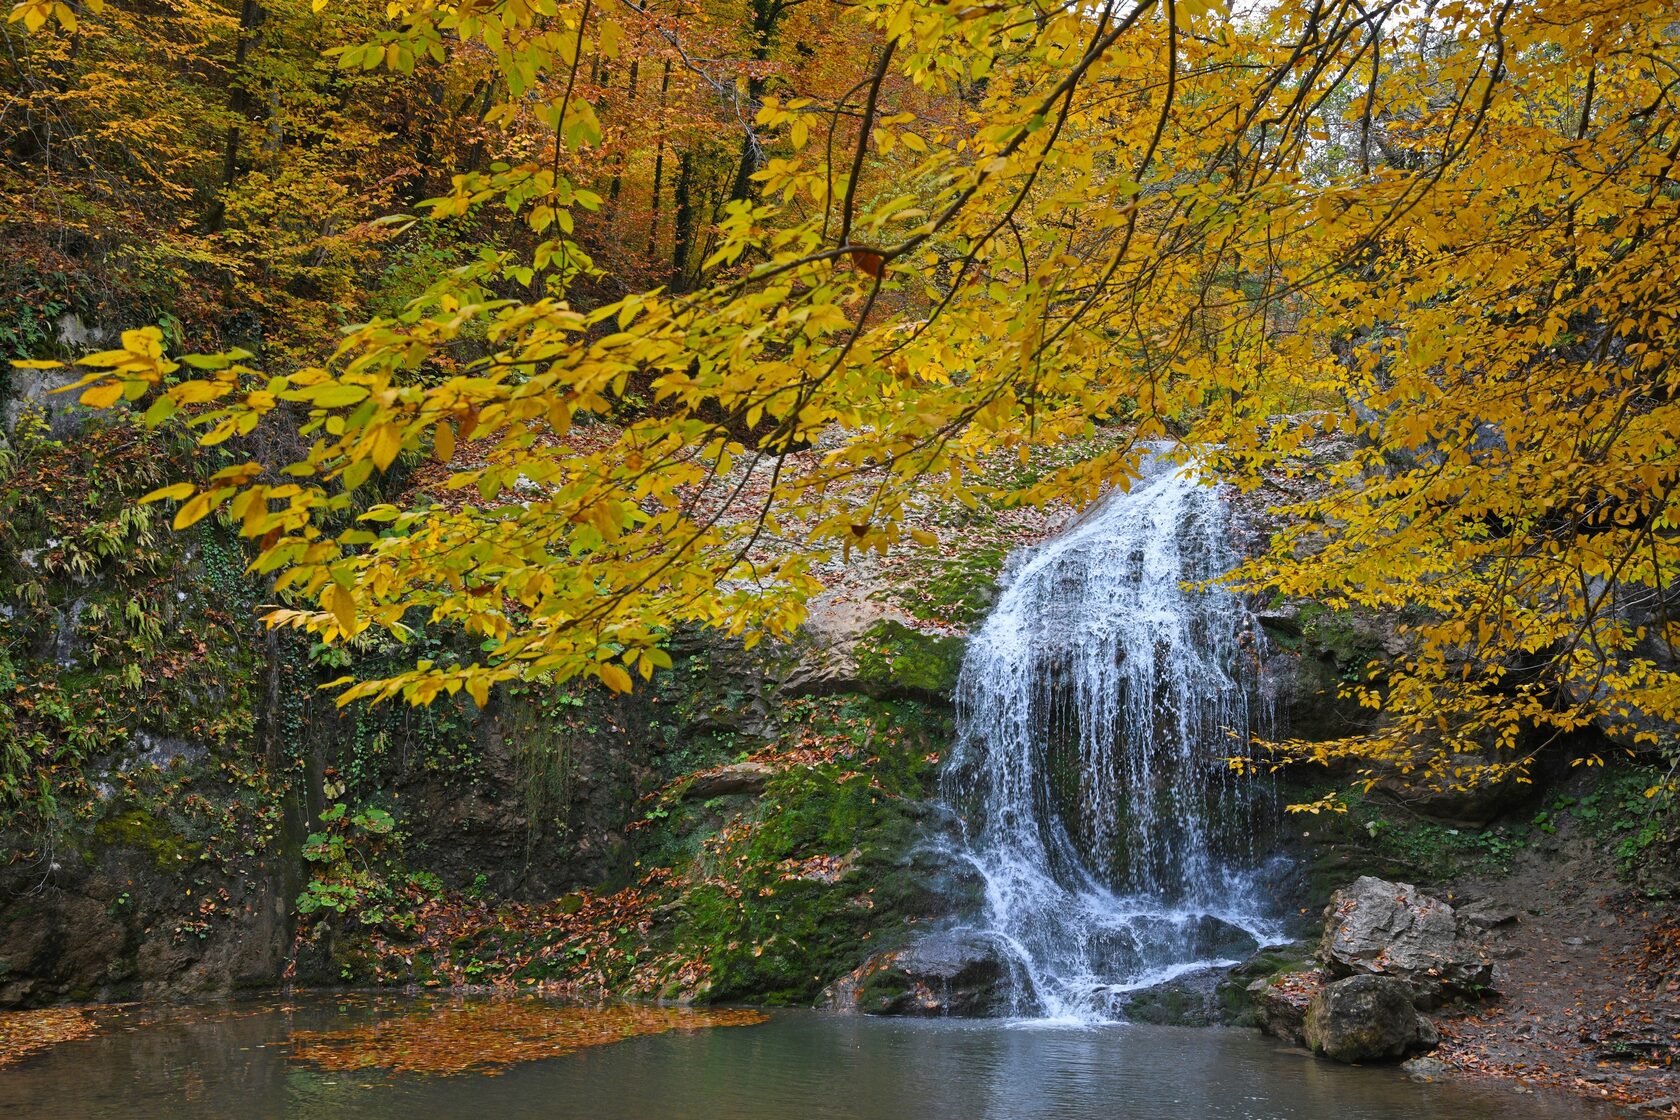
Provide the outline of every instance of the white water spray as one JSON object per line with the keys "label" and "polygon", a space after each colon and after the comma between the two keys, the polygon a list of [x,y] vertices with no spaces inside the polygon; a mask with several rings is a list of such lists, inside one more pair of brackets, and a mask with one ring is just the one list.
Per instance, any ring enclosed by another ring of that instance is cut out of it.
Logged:
{"label": "white water spray", "polygon": [[1223,574],[1235,560],[1219,495],[1172,464],[1156,461],[1129,494],[1114,493],[1074,528],[1017,558],[998,603],[968,647],[957,691],[959,734],[946,775],[946,795],[963,823],[963,852],[985,883],[984,911],[974,930],[996,943],[1013,968],[1015,1013],[1087,1021],[1111,1017],[1116,996],[1200,967],[1233,962],[1274,935],[1257,882],[1253,835],[1263,807],[1253,782],[1233,772],[1226,759],[1245,753],[1252,726],[1264,720],[1253,689],[1261,632],[1240,600],[1229,592],[1184,587]]}

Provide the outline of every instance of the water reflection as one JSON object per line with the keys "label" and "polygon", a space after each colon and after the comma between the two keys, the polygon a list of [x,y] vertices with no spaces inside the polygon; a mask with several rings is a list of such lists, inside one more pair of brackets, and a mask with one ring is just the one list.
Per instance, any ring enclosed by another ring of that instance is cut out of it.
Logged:
{"label": "water reflection", "polygon": [[1249,1032],[1143,1027],[1062,1028],[989,1022],[914,1022],[784,1012],[761,1026],[656,1035],[513,1067],[498,1077],[331,1072],[291,1059],[288,1039],[293,1031],[342,1029],[383,1013],[369,1001],[307,1000],[280,1007],[128,1013],[99,1037],[69,1044],[0,1073],[0,1115],[12,1120],[259,1118],[302,1120],[424,1120],[469,1117],[617,1120],[1351,1120],[1609,1120],[1614,1111],[1565,1098],[1514,1094],[1508,1087],[1415,1083],[1396,1070],[1339,1068],[1276,1045]]}

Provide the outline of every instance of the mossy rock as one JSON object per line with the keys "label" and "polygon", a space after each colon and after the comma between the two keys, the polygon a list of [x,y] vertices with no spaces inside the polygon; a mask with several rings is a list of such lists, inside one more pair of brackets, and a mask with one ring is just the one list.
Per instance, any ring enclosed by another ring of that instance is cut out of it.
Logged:
{"label": "mossy rock", "polygon": [[963,638],[922,633],[894,620],[884,620],[871,627],[859,638],[854,651],[858,680],[869,694],[884,697],[917,697],[947,699],[955,688],[966,647]]}
{"label": "mossy rock", "polygon": [[711,968],[706,1000],[748,999],[768,1004],[810,1004],[829,982],[857,967],[870,954],[897,940],[908,923],[933,912],[935,875],[923,863],[919,842],[936,769],[932,757],[948,735],[948,722],[923,703],[856,698],[823,701],[806,726],[820,734],[840,733],[857,742],[853,753],[831,762],[790,766],[773,774],[757,803],[709,837],[680,837],[681,821],[707,830],[721,822],[698,806],[682,805],[660,822],[665,834],[654,841],[663,853],[690,852],[695,882],[670,908],[675,920],[657,948],[682,959],[701,959]]}
{"label": "mossy rock", "polygon": [[157,815],[137,809],[130,809],[105,818],[94,827],[94,836],[97,842],[106,846],[131,848],[149,853],[160,872],[177,870],[198,859],[199,849],[179,833],[172,830]]}
{"label": "mossy rock", "polygon": [[1129,994],[1124,1003],[1124,1014],[1129,1021],[1158,1025],[1199,1027],[1224,1024],[1223,1005],[1218,997],[1219,982],[1224,974],[1216,970],[1210,974],[1197,974],[1179,978],[1171,982]]}
{"label": "mossy rock", "polygon": [[1344,688],[1368,680],[1366,665],[1385,656],[1384,643],[1393,632],[1393,621],[1362,608],[1333,609],[1321,603],[1278,600],[1259,616],[1270,643],[1274,667],[1267,671],[1280,673],[1290,735],[1309,740],[1332,739],[1368,731],[1377,717],[1354,697],[1340,695]]}
{"label": "mossy rock", "polygon": [[1256,981],[1269,981],[1274,977],[1307,971],[1315,967],[1313,942],[1304,940],[1264,947],[1222,977],[1214,991],[1220,1023],[1233,1026],[1258,1027],[1262,1026],[1262,1016],[1251,987]]}
{"label": "mossy rock", "polygon": [[966,626],[978,622],[996,600],[999,575],[1008,556],[1009,548],[999,542],[966,548],[954,559],[942,559],[935,570],[895,596],[903,606],[918,619],[944,621]]}

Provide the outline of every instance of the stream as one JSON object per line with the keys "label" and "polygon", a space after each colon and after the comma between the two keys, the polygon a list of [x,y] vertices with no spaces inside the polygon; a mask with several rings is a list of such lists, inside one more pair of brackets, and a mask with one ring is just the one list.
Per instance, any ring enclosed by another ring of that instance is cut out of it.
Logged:
{"label": "stream", "polygon": [[1608,1120],[1616,1112],[1569,1098],[1513,1092],[1509,1086],[1416,1082],[1395,1068],[1354,1068],[1324,1062],[1245,1030],[1168,1028],[1135,1025],[1047,1026],[1005,1021],[904,1020],[779,1011],[761,1025],[658,1034],[510,1067],[499,1074],[444,1076],[324,1070],[292,1054],[294,1032],[333,1029],[424,1011],[424,1001],[318,996],[278,1003],[127,1011],[95,1037],[62,1045],[0,1073],[0,1116],[15,1120],[448,1120],[455,1118],[621,1120],[1412,1120]]}

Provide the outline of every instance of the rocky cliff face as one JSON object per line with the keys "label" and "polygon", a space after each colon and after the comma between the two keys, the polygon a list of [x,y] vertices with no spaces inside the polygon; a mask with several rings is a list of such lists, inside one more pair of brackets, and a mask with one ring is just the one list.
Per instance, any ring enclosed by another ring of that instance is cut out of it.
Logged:
{"label": "rocky cliff face", "polygon": [[[11,398],[0,459],[0,1005],[207,991],[341,976],[327,947],[298,947],[300,899],[330,861],[311,858],[311,837],[333,831],[322,819],[335,805],[387,814],[377,877],[345,887],[371,897],[470,887],[505,898],[540,898],[632,877],[635,860],[623,829],[640,798],[688,753],[734,752],[734,736],[754,725],[756,660],[721,673],[697,643],[660,692],[623,701],[557,689],[507,690],[483,713],[468,704],[338,711],[318,687],[351,665],[374,671],[417,655],[413,649],[324,650],[288,633],[266,632],[256,618],[264,589],[245,575],[237,537],[213,519],[178,535],[133,500],[185,465],[186,449],[125,423],[91,425],[40,410],[30,391]],[[422,654],[446,655],[452,638],[422,635]]]}

